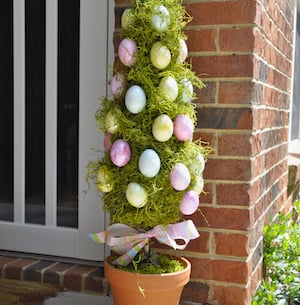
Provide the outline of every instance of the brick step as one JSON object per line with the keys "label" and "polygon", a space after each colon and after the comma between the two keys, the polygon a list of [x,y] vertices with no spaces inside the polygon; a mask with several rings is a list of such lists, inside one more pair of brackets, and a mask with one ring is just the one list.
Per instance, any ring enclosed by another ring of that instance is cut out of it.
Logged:
{"label": "brick step", "polygon": [[102,295],[108,295],[108,286],[107,282],[104,278],[103,268],[96,265],[85,265],[51,261],[45,260],[40,260],[24,258],[20,257],[0,256],[0,274],[2,278],[17,280],[30,281],[41,283],[48,283],[61,290],[65,290],[81,292],[90,292]]}

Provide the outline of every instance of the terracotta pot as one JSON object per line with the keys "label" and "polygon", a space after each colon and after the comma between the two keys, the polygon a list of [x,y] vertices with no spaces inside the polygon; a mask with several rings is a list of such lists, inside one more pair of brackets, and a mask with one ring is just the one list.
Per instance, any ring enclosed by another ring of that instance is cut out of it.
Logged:
{"label": "terracotta pot", "polygon": [[185,267],[182,271],[166,274],[139,274],[123,271],[116,268],[109,264],[106,259],[104,267],[105,267],[105,276],[110,284],[114,301],[114,305],[158,305],[162,304],[175,305],[179,305],[180,298],[184,285],[188,283],[190,277],[191,263],[184,258],[177,258],[180,259]]}

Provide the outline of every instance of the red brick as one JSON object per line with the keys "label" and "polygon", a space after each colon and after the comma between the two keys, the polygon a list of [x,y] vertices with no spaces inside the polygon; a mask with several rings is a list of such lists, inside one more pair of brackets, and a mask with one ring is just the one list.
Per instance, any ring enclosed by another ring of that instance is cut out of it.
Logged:
{"label": "red brick", "polygon": [[206,303],[208,300],[210,288],[209,284],[190,281],[189,282],[186,286],[185,284],[182,294],[181,299],[183,301],[187,300],[189,302],[193,302],[197,303],[201,302],[202,303]]}
{"label": "red brick", "polygon": [[251,188],[249,184],[225,184],[221,183],[223,184],[217,184],[216,189],[217,187],[217,201],[219,205],[236,206],[249,206],[250,204],[250,198],[249,193]]}
{"label": "red brick", "polygon": [[190,29],[185,32],[187,34],[188,38],[187,43],[189,52],[201,52],[216,51],[216,47],[217,31],[214,29],[201,29],[193,30],[195,29]]}
{"label": "red brick", "polygon": [[108,284],[104,278],[104,276],[100,271],[99,269],[91,273],[86,277],[85,282],[85,290],[88,290],[97,292],[103,294],[108,292],[106,288],[107,288]]}
{"label": "red brick", "polygon": [[22,275],[23,269],[37,261],[29,259],[18,258],[18,259],[13,261],[6,266],[5,271],[5,278],[12,279],[20,280],[22,279]]}
{"label": "red brick", "polygon": [[214,234],[215,246],[215,253],[218,255],[234,256],[239,257],[246,257],[248,256],[250,251],[249,242],[249,237],[248,235],[238,234],[226,233],[228,234],[222,233],[216,233]]}
{"label": "red brick", "polygon": [[196,226],[203,227],[217,228],[221,229],[238,230],[248,230],[252,225],[252,219],[249,211],[245,209],[225,208],[201,207],[200,209],[204,216],[204,218],[200,212],[196,213],[195,212],[192,216],[188,217],[193,220]]}
{"label": "red brick", "polygon": [[200,25],[233,24],[248,24],[254,22],[255,12],[255,1],[251,0],[241,0],[239,1],[233,1],[215,2],[209,1],[205,2],[197,3],[186,4],[186,9],[193,18],[191,25]]}
{"label": "red brick", "polygon": [[0,271],[4,272],[5,269],[8,263],[12,262],[17,260],[17,258],[12,257],[0,256]]}
{"label": "red brick", "polygon": [[205,75],[206,78],[215,78],[238,77],[252,77],[253,73],[253,55],[222,55],[218,56],[197,56],[191,57],[192,61],[193,68],[197,74],[201,75]]}
{"label": "red brick", "polygon": [[214,196],[213,192],[213,188],[212,184],[208,183],[205,183],[204,188],[204,193],[203,191],[200,195],[200,206],[203,203],[208,204],[212,204],[213,200],[213,196]]}
{"label": "red brick", "polygon": [[252,52],[254,47],[254,41],[253,28],[251,27],[247,28],[243,28],[236,27],[232,28],[228,28],[222,29],[220,31],[220,50],[222,51],[245,52]]}
{"label": "red brick", "polygon": [[53,267],[46,269],[43,275],[43,281],[47,283],[48,283],[61,287],[63,286],[63,276],[65,272],[74,266],[75,265],[63,263],[57,263],[59,264],[55,264]]}
{"label": "red brick", "polygon": [[229,286],[214,285],[212,289],[212,299],[214,300],[215,304],[230,305],[247,305],[251,304],[251,295],[249,291],[249,288],[243,288],[239,287]]}
{"label": "red brick", "polygon": [[210,158],[206,164],[206,167],[204,173],[204,179],[223,180],[247,181],[251,180],[252,176],[251,169],[252,171],[251,165],[251,161],[249,160],[222,159],[214,159]]}
{"label": "red brick", "polygon": [[207,81],[209,82],[205,82],[206,87],[205,87],[201,89],[195,89],[195,92],[198,98],[198,99],[194,102],[200,106],[202,105],[200,104],[212,104],[216,103],[216,101],[217,95],[216,97],[217,91],[217,83],[212,81]]}
{"label": "red brick", "polygon": [[76,291],[82,291],[84,287],[84,280],[87,275],[91,272],[95,270],[95,267],[91,267],[78,265],[68,271],[64,274],[64,286],[68,289]]}
{"label": "red brick", "polygon": [[211,233],[203,231],[200,230],[200,237],[194,240],[191,240],[185,250],[188,251],[199,253],[209,253],[209,246]]}
{"label": "red brick", "polygon": [[220,82],[219,93],[219,103],[224,104],[250,104],[253,102],[254,90],[256,85],[252,82],[248,81],[238,81],[234,82],[230,81],[228,82]]}
{"label": "red brick", "polygon": [[191,279],[198,279],[219,281],[228,283],[247,284],[250,273],[250,266],[245,262],[234,261],[220,260],[212,260],[203,258],[188,258],[192,265]]}

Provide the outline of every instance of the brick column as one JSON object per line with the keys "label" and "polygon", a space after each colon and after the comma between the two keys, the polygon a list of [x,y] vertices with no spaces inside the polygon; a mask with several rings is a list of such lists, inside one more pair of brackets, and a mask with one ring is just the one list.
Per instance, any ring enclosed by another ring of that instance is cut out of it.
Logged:
{"label": "brick column", "polygon": [[[201,76],[208,88],[199,91],[197,103],[198,115],[197,137],[209,142],[214,148],[214,153],[210,155],[204,174],[207,195],[201,195],[201,210],[191,217],[199,228],[201,235],[199,239],[191,242],[185,252],[178,253],[188,257],[192,264],[191,280],[183,292],[183,302],[206,303],[213,305],[250,305],[252,295],[256,289],[261,278],[263,226],[266,221],[271,221],[280,210],[288,210],[292,201],[287,195],[288,168],[287,157],[289,114],[292,62],[293,17],[293,0],[258,1],[254,0],[217,1],[207,0],[186,0],[186,10],[194,17],[185,32],[188,36],[189,58],[194,70]],[[131,5],[129,0],[116,0],[116,27],[119,28],[119,19],[124,8]]]}

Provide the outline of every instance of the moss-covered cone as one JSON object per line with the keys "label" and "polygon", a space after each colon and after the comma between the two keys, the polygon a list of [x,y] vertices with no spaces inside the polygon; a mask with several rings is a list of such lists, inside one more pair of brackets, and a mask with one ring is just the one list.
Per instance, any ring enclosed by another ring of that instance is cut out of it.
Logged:
{"label": "moss-covered cone", "polygon": [[[124,97],[104,97],[101,107],[96,114],[97,126],[106,133],[111,132],[111,142],[121,139],[129,144],[131,151],[130,161],[125,166],[117,166],[112,162],[109,149],[95,161],[91,161],[88,166],[87,178],[94,180],[100,190],[105,192],[103,196],[104,208],[109,211],[113,222],[117,222],[140,228],[150,228],[160,224],[164,225],[177,222],[181,219],[180,203],[185,193],[194,187],[198,176],[202,175],[203,162],[199,158],[199,154],[205,157],[210,149],[202,146],[200,141],[184,140],[178,140],[174,135],[166,141],[158,141],[152,132],[153,123],[158,116],[163,114],[168,115],[173,122],[178,115],[186,115],[195,127],[196,121],[195,106],[182,97],[190,95],[189,88],[185,85],[188,80],[194,87],[203,88],[203,83],[195,74],[187,63],[179,60],[181,41],[186,39],[182,29],[191,19],[185,11],[180,0],[135,0],[130,12],[126,26],[123,25],[123,36],[135,42],[137,49],[135,64],[126,67],[120,62],[118,71],[124,73],[127,81],[125,91],[134,85],[138,85],[144,90],[146,97],[146,105],[141,111],[134,113],[129,111]],[[144,150],[149,148],[154,150],[160,158],[161,166],[157,175],[150,178],[143,175],[139,169],[139,159]],[[170,173],[176,163],[183,163],[189,170],[191,181],[187,189],[181,190],[175,190],[170,183]],[[138,183],[147,192],[147,203],[142,207],[138,208],[129,203],[126,194],[127,187],[130,182]],[[157,41],[169,50],[171,55],[171,62],[163,69],[157,68],[151,57],[151,49]],[[175,100],[168,99],[159,84],[165,76],[170,76],[176,81],[178,88],[178,94]],[[156,29],[152,24],[154,15],[165,18],[160,9],[162,5],[168,12],[166,29],[162,31]],[[101,177],[97,176],[101,168]],[[195,98],[194,93],[191,98]]]}

